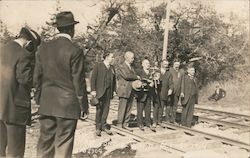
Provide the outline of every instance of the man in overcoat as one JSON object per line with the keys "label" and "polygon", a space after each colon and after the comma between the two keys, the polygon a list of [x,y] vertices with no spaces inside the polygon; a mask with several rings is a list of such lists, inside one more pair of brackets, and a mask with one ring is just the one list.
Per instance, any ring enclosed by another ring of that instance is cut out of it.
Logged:
{"label": "man in overcoat", "polygon": [[17,39],[13,40],[2,46],[0,51],[1,55],[1,74],[0,83],[1,83],[0,106],[0,157],[16,157],[20,158],[24,156],[25,147],[26,131],[26,125],[31,125],[31,98],[30,94],[32,86],[32,79],[34,67],[35,53],[37,48],[40,44],[40,37],[36,32],[25,27],[23,27],[20,32]]}
{"label": "man in overcoat", "polygon": [[194,112],[194,105],[197,104],[198,104],[198,85],[197,80],[194,75],[195,75],[195,68],[191,66],[188,66],[187,69],[187,73],[189,74],[185,74],[182,79],[181,88],[181,95],[180,93],[182,107],[181,124],[181,125],[189,127],[191,127],[192,123],[193,116]]}
{"label": "man in overcoat", "polygon": [[116,81],[115,74],[115,70],[113,66],[114,54],[112,53],[106,53],[103,55],[104,61],[96,64],[93,69],[91,79],[91,95],[96,98],[97,98],[99,102],[96,106],[96,134],[97,136],[101,136],[101,131],[105,131],[105,132],[110,135],[113,133],[109,130],[108,130],[106,125],[107,123],[107,119],[109,111],[110,104],[110,100],[113,98],[113,94],[115,90],[115,85]]}
{"label": "man in overcoat", "polygon": [[131,65],[133,63],[134,59],[134,53],[129,51],[127,51],[124,56],[125,60],[119,67],[117,71],[118,81],[118,85],[117,92],[119,99],[118,118],[117,126],[127,129],[127,125],[130,118],[131,111],[132,109],[132,105],[134,94],[132,87],[132,82],[136,80],[140,79],[140,77],[136,75],[135,71],[134,70]]}
{"label": "man in overcoat", "polygon": [[38,97],[37,104],[41,106],[39,108],[40,120],[40,135],[37,147],[37,157],[54,157],[67,158],[72,156],[75,130],[77,125],[77,120],[88,112],[88,104],[84,68],[84,58],[82,50],[71,41],[74,35],[74,27],[78,22],[74,20],[73,13],[64,11],[57,14],[55,26],[60,32],[50,41],[43,43],[37,53],[34,80],[35,87],[41,90],[40,96]]}
{"label": "man in overcoat", "polygon": [[170,67],[169,71],[172,76],[173,80],[173,92],[171,96],[170,97],[170,101],[169,106],[170,108],[169,113],[170,121],[171,123],[175,123],[176,119],[176,113],[178,105],[179,99],[181,88],[181,82],[183,75],[184,77],[185,71],[182,69],[180,69],[180,63],[177,59],[173,64],[173,67]]}

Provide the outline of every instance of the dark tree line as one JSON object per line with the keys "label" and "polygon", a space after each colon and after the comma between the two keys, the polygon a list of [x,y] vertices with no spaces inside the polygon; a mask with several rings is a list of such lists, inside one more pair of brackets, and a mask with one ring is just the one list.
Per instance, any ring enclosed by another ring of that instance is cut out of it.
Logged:
{"label": "dark tree line", "polygon": [[[171,62],[178,58],[181,62],[188,62],[189,59],[195,57],[202,57],[195,65],[198,71],[198,76],[205,84],[211,81],[218,80],[225,80],[234,78],[243,75],[249,75],[250,71],[249,66],[249,36],[247,30],[249,20],[241,20],[232,13],[228,22],[224,20],[223,16],[218,14],[213,7],[206,5],[200,0],[192,0],[188,6],[180,3],[177,8],[171,10],[170,20],[173,27],[169,30],[168,51],[168,59]],[[164,23],[166,12],[166,4],[163,3],[151,8],[145,13],[140,13],[137,8],[134,1],[125,1],[107,0],[104,5],[101,12],[101,16],[97,19],[96,23],[87,25],[87,31],[84,35],[79,35],[74,39],[85,51],[87,71],[91,71],[94,64],[102,59],[102,54],[106,52],[114,52],[117,60],[114,64],[119,65],[123,60],[123,53],[129,50],[135,52],[135,67],[140,67],[141,60],[145,57],[149,58],[152,64],[161,59],[163,47],[164,27]],[[53,14],[44,27],[43,25],[41,35],[44,41],[52,38],[56,30],[52,25],[55,13]],[[1,21],[1,41],[8,41],[11,37],[11,35]],[[60,12],[60,1],[58,1],[56,12]]]}

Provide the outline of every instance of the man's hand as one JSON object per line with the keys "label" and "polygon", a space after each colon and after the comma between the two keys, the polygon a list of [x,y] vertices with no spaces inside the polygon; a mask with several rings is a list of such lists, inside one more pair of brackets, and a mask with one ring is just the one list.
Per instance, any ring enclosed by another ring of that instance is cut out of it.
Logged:
{"label": "man's hand", "polygon": [[90,94],[94,97],[96,97],[96,91],[92,91]]}
{"label": "man's hand", "polygon": [[181,98],[184,98],[184,94],[183,91],[180,95]]}
{"label": "man's hand", "polygon": [[149,84],[150,87],[153,87],[154,86],[154,82],[152,80]]}
{"label": "man's hand", "polygon": [[136,77],[140,80],[142,78],[139,76]]}

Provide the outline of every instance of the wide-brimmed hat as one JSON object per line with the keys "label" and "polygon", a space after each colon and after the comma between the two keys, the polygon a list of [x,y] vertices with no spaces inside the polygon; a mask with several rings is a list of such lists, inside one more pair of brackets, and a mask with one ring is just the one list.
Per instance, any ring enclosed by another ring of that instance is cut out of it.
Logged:
{"label": "wide-brimmed hat", "polygon": [[140,91],[142,88],[142,81],[138,80],[134,81],[132,83],[132,88],[136,91]]}
{"label": "wide-brimmed hat", "polygon": [[63,27],[77,24],[78,23],[80,22],[74,20],[74,16],[73,16],[72,12],[68,11],[63,11],[65,12],[61,12],[56,15],[56,20],[54,24],[52,25],[55,27]]}
{"label": "wide-brimmed hat", "polygon": [[35,48],[41,44],[41,39],[37,32],[33,30],[26,27],[22,27],[20,32],[19,35],[20,36],[26,38],[27,40],[31,40],[33,44],[34,48]]}

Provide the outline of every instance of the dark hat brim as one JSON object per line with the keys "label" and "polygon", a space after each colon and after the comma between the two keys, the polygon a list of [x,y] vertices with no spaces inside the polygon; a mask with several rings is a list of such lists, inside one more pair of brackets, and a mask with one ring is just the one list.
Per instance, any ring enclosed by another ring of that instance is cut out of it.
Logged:
{"label": "dark hat brim", "polygon": [[79,23],[79,21],[73,21],[75,22],[64,24],[60,24],[54,23],[51,25],[58,28],[59,27],[64,27],[74,25]]}

